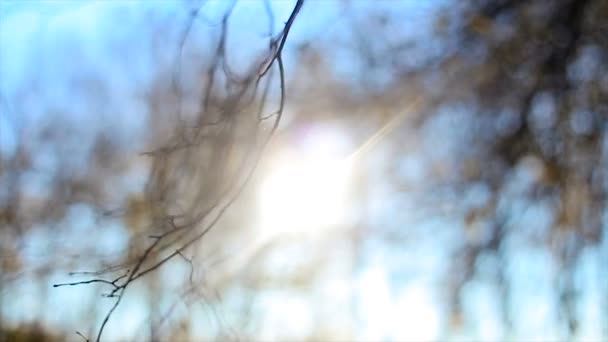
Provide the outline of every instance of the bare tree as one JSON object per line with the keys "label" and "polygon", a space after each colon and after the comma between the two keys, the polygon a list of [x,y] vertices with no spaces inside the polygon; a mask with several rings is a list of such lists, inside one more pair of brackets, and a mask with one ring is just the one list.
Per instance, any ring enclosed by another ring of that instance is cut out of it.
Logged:
{"label": "bare tree", "polygon": [[[105,326],[132,283],[158,269],[170,260],[182,257],[188,264],[193,262],[183,254],[210,231],[243,190],[254,172],[264,150],[280,123],[284,108],[286,95],[285,72],[282,55],[292,26],[304,2],[298,0],[282,30],[277,34],[271,31],[267,48],[258,59],[253,61],[243,75],[233,71],[227,58],[226,46],[228,37],[228,24],[234,3],[222,17],[220,34],[212,60],[206,68],[203,87],[200,92],[199,110],[193,115],[184,115],[179,104],[174,117],[179,121],[173,128],[167,141],[157,148],[144,153],[151,161],[150,174],[142,200],[149,214],[148,224],[134,243],[136,250],[125,262],[94,272],[75,272],[71,274],[92,275],[91,279],[74,282],[55,284],[55,287],[100,283],[108,286],[106,297],[115,298],[115,302],[101,324],[95,340],[101,340]],[[192,11],[191,17],[182,34],[174,77],[174,86],[180,104],[181,91],[179,83],[183,69],[181,58],[183,48],[193,24],[199,17],[200,7]],[[267,114],[267,104],[273,83],[278,84],[278,107]],[[267,3],[267,12],[272,23],[272,11]],[[278,82],[272,77],[277,73]]]}

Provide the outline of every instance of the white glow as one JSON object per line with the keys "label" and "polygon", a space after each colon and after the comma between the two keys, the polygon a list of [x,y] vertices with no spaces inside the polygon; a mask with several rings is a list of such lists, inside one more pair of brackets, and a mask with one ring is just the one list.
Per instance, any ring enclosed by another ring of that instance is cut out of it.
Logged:
{"label": "white glow", "polygon": [[440,339],[441,325],[439,308],[434,300],[427,284],[415,281],[396,291],[391,290],[388,270],[383,266],[371,266],[363,272],[358,280],[357,300],[359,305],[360,333],[364,340],[425,341],[434,341]]}
{"label": "white glow", "polygon": [[441,325],[439,309],[430,292],[428,287],[421,284],[417,284],[408,286],[402,289],[392,313],[392,339],[399,341],[436,341],[440,338]]}
{"label": "white glow", "polygon": [[386,340],[390,332],[390,328],[393,308],[390,286],[388,278],[387,271],[384,267],[378,267],[372,266],[363,271],[357,285],[357,302],[359,306],[360,332],[364,340]]}
{"label": "white glow", "polygon": [[271,172],[267,180],[262,184],[261,198],[262,222],[263,226],[274,231],[299,231],[321,226],[338,224],[345,215],[345,202],[347,198],[349,166],[347,162],[336,160],[327,160],[310,158],[306,160],[298,160],[294,158],[285,158]]}
{"label": "white glow", "polygon": [[261,223],[263,228],[274,234],[289,232],[311,232],[318,228],[332,226],[342,223],[345,217],[347,206],[349,182],[351,167],[350,162],[345,157],[335,157],[326,152],[331,149],[331,140],[324,140],[328,145],[317,144],[307,151],[299,153],[293,152],[285,154],[276,158],[273,166],[268,173],[266,180],[262,184],[260,195]]}

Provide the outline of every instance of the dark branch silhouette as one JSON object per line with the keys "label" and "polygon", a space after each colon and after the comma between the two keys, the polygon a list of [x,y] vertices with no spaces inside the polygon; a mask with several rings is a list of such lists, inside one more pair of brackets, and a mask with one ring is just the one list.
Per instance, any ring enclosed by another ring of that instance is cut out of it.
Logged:
{"label": "dark branch silhouette", "polygon": [[[182,112],[182,94],[180,79],[183,72],[183,50],[195,20],[204,4],[193,10],[180,39],[173,83],[174,90],[178,98],[177,115],[179,122],[174,135],[162,147],[141,154],[152,159],[152,171],[147,187],[147,201],[157,212],[164,213],[156,216],[152,228],[161,232],[146,235],[153,240],[143,251],[126,262],[95,272],[72,272],[76,274],[101,276],[123,270],[124,274],[110,280],[97,278],[74,282],[55,284],[54,287],[73,286],[100,283],[113,287],[106,297],[116,298],[113,305],[104,318],[97,334],[96,341],[101,341],[107,323],[125,295],[127,288],[135,281],[158,269],[176,256],[180,256],[191,265],[190,282],[192,282],[193,261],[184,256],[184,251],[196,243],[211,231],[226,211],[243,191],[255,171],[261,156],[280,123],[286,99],[285,71],[282,56],[291,28],[303,4],[304,0],[298,0],[295,5],[284,27],[276,38],[271,38],[268,50],[259,62],[255,62],[247,74],[239,76],[230,68],[226,59],[226,43],[228,35],[228,23],[235,1],[222,18],[219,38],[213,58],[206,71],[206,81],[200,99],[200,111],[193,125],[186,123]],[[169,213],[170,202],[178,200],[179,192],[173,192],[175,179],[171,179],[171,168],[189,164],[194,168],[201,168],[193,155],[209,148],[217,170],[214,175],[233,174],[228,182],[220,181],[220,187],[214,190],[217,194],[210,204],[203,200],[208,194],[196,194],[189,208],[179,213]],[[237,120],[252,110],[251,106],[257,102],[258,109],[253,111],[260,127],[270,91],[272,69],[276,66],[279,77],[279,106],[271,115],[274,119],[270,130],[259,139],[259,133],[250,134],[253,139],[235,171],[229,169],[225,161],[226,155],[237,148]],[[217,90],[218,72],[223,72],[226,87],[224,96]],[[260,94],[258,89],[260,82],[266,82]],[[272,20],[272,11],[267,7],[268,18]]]}

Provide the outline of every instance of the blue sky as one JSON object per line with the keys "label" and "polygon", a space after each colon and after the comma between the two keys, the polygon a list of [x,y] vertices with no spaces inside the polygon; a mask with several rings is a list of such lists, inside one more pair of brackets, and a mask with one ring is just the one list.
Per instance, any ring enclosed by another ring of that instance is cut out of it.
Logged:
{"label": "blue sky", "polygon": [[[175,48],[187,13],[178,1],[5,1],[0,5],[0,156],[12,156],[18,137],[35,133],[46,120],[56,120],[66,127],[72,127],[74,147],[70,155],[77,162],[85,161],[97,132],[110,131],[115,139],[132,143],[131,152],[137,152],[145,127],[147,112],[137,95],[139,90],[150,85],[158,69],[170,69],[175,60]],[[389,184],[381,183],[382,173],[374,174],[379,184],[370,195],[372,223],[383,228],[406,229],[414,237],[412,241],[391,245],[379,238],[367,241],[364,247],[364,261],[357,279],[360,302],[357,311],[363,321],[360,334],[395,339],[402,337],[437,337],[433,335],[403,335],[408,333],[423,334],[445,323],[445,305],[440,289],[452,251],[462,239],[455,232],[463,231],[459,221],[449,216],[420,219],[416,214],[418,208],[414,194],[395,195]],[[501,336],[497,300],[500,295],[489,279],[494,267],[507,267],[513,279],[514,293],[512,309],[516,315],[514,338],[520,339],[564,336],[556,327],[559,317],[551,288],[557,273],[556,261],[546,249],[513,238],[506,245],[510,256],[503,266],[490,255],[478,266],[480,273],[464,290],[465,310],[472,318],[460,336],[495,340]],[[87,308],[78,306],[98,290],[92,287],[48,289],[52,283],[65,279],[57,272],[45,283],[26,283],[10,296],[3,295],[3,312],[16,321],[43,317],[50,325],[59,324],[69,331],[82,323]],[[274,290],[258,294],[263,336],[272,338],[279,328],[299,330],[289,325],[288,312],[295,310],[301,314],[300,321],[312,324],[313,318],[307,314],[311,301],[337,298],[331,305],[342,309],[336,317],[345,314],[343,298],[336,296],[344,286],[344,266],[337,263],[312,293],[297,294]],[[608,250],[605,240],[603,246],[586,249],[575,279],[581,291],[582,339],[597,337],[601,328],[600,293],[606,286],[598,256]],[[307,2],[293,29],[289,49],[304,40],[349,36],[338,2],[317,0]],[[264,44],[267,24],[262,2],[240,1],[231,19],[234,32],[229,51],[236,51],[234,61],[246,60],[252,54],[244,46]],[[363,15],[371,8],[390,8],[393,15],[402,15],[404,25],[397,34],[427,37],[430,11],[448,1],[397,0],[374,3],[355,1],[356,13]],[[433,132],[449,130],[459,111],[451,107],[432,124],[419,152],[404,157],[403,169],[415,182],[425,178],[426,169],[421,155],[428,153],[440,158],[453,151],[436,151]],[[108,330],[108,337],[129,336],[146,321],[146,304],[141,296],[131,296],[119,309]],[[82,228],[93,224],[95,218],[89,207],[75,207],[63,223],[67,231],[55,240],[65,244],[81,245],[78,236],[91,236]],[[512,226],[532,226],[542,230],[547,223],[542,203],[526,204],[514,194],[514,205],[506,210],[528,213]],[[205,7],[206,22],[201,22],[190,38],[192,43],[204,47],[206,35],[225,7],[226,1],[210,1]],[[57,162],[42,145],[35,161],[42,171],[30,178],[33,191],[45,191],[45,172],[52,172]],[[102,250],[127,243],[118,222],[96,235]],[[43,233],[31,233],[23,254],[34,265],[50,239]],[[337,72],[347,79],[356,65],[345,50],[332,53]],[[293,1],[272,1],[277,31],[292,10]],[[104,95],[79,90],[78,83],[84,77],[98,78],[103,85]],[[417,330],[400,320],[384,320],[387,310],[416,324],[416,312],[423,312],[426,331]],[[238,294],[227,297],[224,309],[229,314],[232,305],[240,300]],[[167,44],[175,44],[152,53],[157,35]],[[287,70],[295,70],[295,55],[288,49]],[[487,195],[482,187],[468,197],[474,202]],[[38,310],[42,301],[39,288],[46,288],[46,311]],[[386,151],[380,145],[375,162],[384,163]],[[209,320],[208,313],[195,310],[192,317]],[[166,298],[161,305],[167,307],[174,298]],[[514,184],[524,184],[525,180],[514,177]],[[438,42],[427,41],[431,51]],[[340,251],[336,251],[335,260],[341,260]],[[133,292],[146,292],[134,287]]]}

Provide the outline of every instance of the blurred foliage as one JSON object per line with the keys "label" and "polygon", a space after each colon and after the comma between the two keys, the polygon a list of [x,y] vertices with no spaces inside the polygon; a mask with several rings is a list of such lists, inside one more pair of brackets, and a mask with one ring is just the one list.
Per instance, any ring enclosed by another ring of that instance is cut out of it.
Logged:
{"label": "blurred foliage", "polygon": [[[357,2],[347,2],[347,17],[351,18],[357,59],[349,61],[362,66],[345,92],[354,94],[356,88],[366,89],[361,97],[349,101],[376,105],[394,112],[405,106],[393,94],[410,103],[412,93],[423,98],[424,108],[411,121],[414,135],[448,116],[451,124],[444,133],[444,145],[456,134],[458,139],[453,153],[438,161],[418,196],[434,197],[439,206],[472,189],[485,189],[491,196],[475,207],[453,203],[462,213],[465,243],[455,251],[449,278],[452,316],[456,329],[462,322],[462,290],[476,275],[476,267],[490,255],[497,255],[500,261],[495,280],[501,287],[504,323],[508,326],[513,318],[508,309],[510,289],[506,263],[514,236],[523,237],[524,244],[547,247],[558,261],[559,275],[555,281],[560,312],[572,337],[576,333],[579,320],[576,313],[577,289],[575,275],[580,257],[585,248],[597,246],[606,234],[604,219],[606,208],[606,123],[608,90],[606,57],[608,53],[606,16],[608,12],[608,2],[578,0],[532,1],[488,0],[453,3],[440,10],[433,25],[435,50],[419,53],[427,47],[420,36],[400,38],[395,28],[403,24],[404,16],[375,8],[367,13],[356,11]],[[550,211],[549,228],[537,233],[516,223],[523,214],[518,206],[548,205]],[[312,43],[306,47],[323,57],[341,48],[330,38]],[[393,140],[392,161],[397,169],[405,152],[403,137]],[[407,189],[420,188],[420,184],[407,184],[400,173],[392,173],[390,183]],[[445,193],[446,186],[453,195],[436,197],[438,193]],[[436,149],[443,150],[442,141],[435,140]],[[322,63],[315,59],[310,65],[313,69]],[[445,115],[447,110],[458,114]],[[372,119],[355,117],[366,122]],[[345,80],[338,73],[333,76]]]}
{"label": "blurred foliage", "polygon": [[0,340],[4,341],[17,342],[30,342],[43,341],[56,342],[62,341],[65,339],[54,332],[48,331],[41,327],[37,325],[25,325],[21,326],[12,328],[5,328],[0,331]]}
{"label": "blurred foliage", "polygon": [[[294,67],[288,76],[289,109],[269,153],[290,142],[301,128],[316,122],[337,122],[361,143],[400,116],[404,117],[358,167],[357,221],[347,237],[357,251],[359,241],[382,237],[387,245],[415,240],[396,214],[409,208],[403,203],[383,216],[393,221],[391,227],[378,227],[368,221],[371,194],[386,183],[394,195],[407,194],[416,198],[417,215],[448,218],[459,230],[459,240],[451,243],[444,290],[450,321],[446,330],[459,329],[464,323],[463,290],[478,274],[479,267],[489,255],[499,260],[491,280],[499,288],[502,320],[509,331],[514,315],[508,306],[513,291],[506,264],[512,249],[530,245],[550,251],[560,268],[554,282],[556,300],[570,338],[576,334],[580,321],[576,311],[578,293],[575,275],[583,251],[606,241],[607,145],[608,85],[608,1],[598,0],[472,0],[447,2],[421,23],[396,4],[375,5],[356,1],[339,1],[340,13],[320,34],[298,39],[291,54]],[[223,45],[227,26],[201,15],[197,33],[183,44],[182,26],[157,35],[149,48],[157,64],[150,87],[126,95],[139,100],[120,109],[127,113],[144,107],[143,134],[120,131],[121,122],[106,123],[103,131],[88,130],[68,120],[43,119],[32,128],[13,125],[19,139],[13,153],[0,156],[0,241],[2,282],[7,283],[29,268],[67,272],[98,266],[113,275],[132,266],[152,242],[150,236],[172,230],[173,224],[196,225],[238,179],[268,129],[259,115],[267,97],[251,99],[252,79],[231,69],[229,58],[235,52]],[[255,240],[252,225],[255,195],[248,189],[221,222],[220,232],[213,232],[192,251],[184,252],[172,267],[187,269],[180,288],[186,301],[211,306],[222,302],[221,295],[240,289],[243,293],[242,315],[243,334],[249,333],[254,302],[249,293],[271,288],[307,289],[314,286],[342,236],[328,233],[327,242],[302,265],[296,257],[291,269],[269,269],[267,264],[285,243],[266,243],[251,250],[241,247]],[[31,233],[51,231],[48,240],[57,242],[43,252],[57,257],[29,266],[20,252]],[[112,86],[80,75],[78,86],[89,108],[103,108]],[[108,255],[106,247],[95,243],[106,225],[124,224],[126,241]],[[546,206],[549,216],[546,230],[524,227],[516,222],[533,205]],[[406,158],[417,151],[424,155],[423,177],[412,178],[399,171]],[[90,214],[83,231],[60,230],[71,212],[78,209]],[[149,278],[150,302],[162,291],[174,291],[169,285],[173,279],[159,275]],[[321,324],[310,339],[352,336]],[[174,323],[167,334],[187,340],[192,322]],[[12,100],[23,111],[37,96],[26,90]],[[174,246],[166,244],[147,260],[153,265]],[[80,247],[69,246],[69,236],[89,237]],[[472,204],[463,199],[474,190],[483,193]],[[16,340],[28,340],[19,329],[7,333]],[[269,76],[268,86],[277,86],[277,74]],[[43,109],[43,117],[53,118],[51,106]],[[78,151],[84,140],[90,143],[90,151]],[[269,92],[268,103],[278,100],[278,93]],[[251,50],[265,51],[265,40]],[[182,41],[168,49],[167,41]],[[352,263],[364,263],[355,253]],[[415,110],[406,110],[413,103],[421,103]],[[254,182],[266,171],[263,164]],[[180,57],[178,65],[168,55]],[[312,1],[305,6],[322,6]]]}

